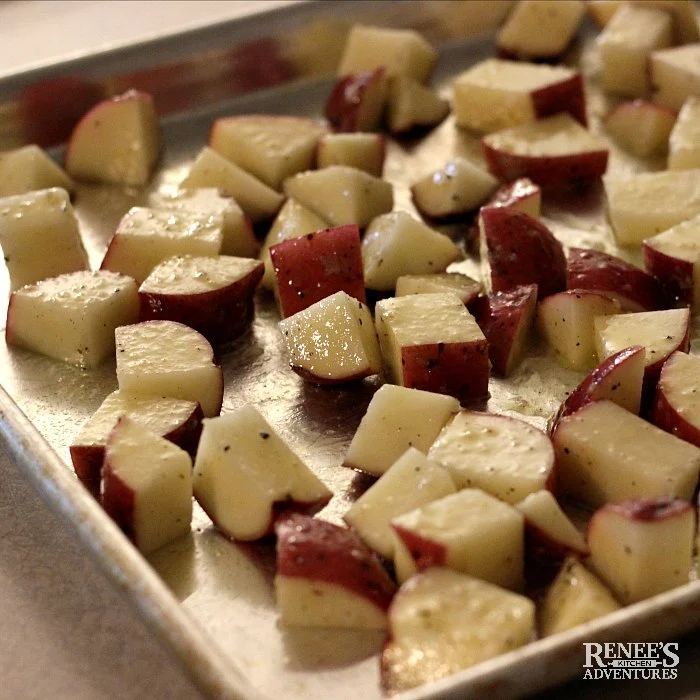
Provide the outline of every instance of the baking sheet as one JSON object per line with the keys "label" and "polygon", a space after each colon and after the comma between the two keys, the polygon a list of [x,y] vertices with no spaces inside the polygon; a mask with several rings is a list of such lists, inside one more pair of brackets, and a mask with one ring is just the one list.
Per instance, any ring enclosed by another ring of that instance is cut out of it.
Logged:
{"label": "baking sheet", "polygon": [[[348,630],[284,629],[278,625],[273,596],[274,546],[270,543],[237,546],[218,534],[197,506],[191,535],[161,550],[149,559],[157,577],[76,481],[69,466],[68,447],[79,426],[117,386],[113,361],[90,373],[0,344],[0,349],[0,382],[29,420],[2,396],[3,419],[0,426],[29,479],[136,604],[150,624],[208,694],[223,697],[379,698],[380,694],[376,655],[384,638],[382,633]],[[271,297],[260,294],[252,330],[222,354],[226,387],[224,411],[252,402],[337,495],[320,516],[337,522],[349,503],[371,480],[339,466],[352,436],[379,381],[374,379],[344,390],[307,386],[288,368]],[[551,685],[581,671],[583,641],[660,639],[700,626],[700,585],[694,583],[553,639],[544,640],[443,681],[434,688],[420,688],[405,697],[445,697],[469,694],[518,695]],[[171,86],[163,88],[165,158],[150,189],[179,182],[206,139],[213,118],[238,113],[286,113],[319,117],[333,79],[314,77],[333,69],[329,52],[315,56],[306,53],[301,70],[275,74],[278,87],[242,96],[210,87],[229,73],[205,70],[173,104]],[[540,427],[582,375],[559,368],[541,345],[533,348],[511,381],[492,380],[489,409],[521,416]],[[384,176],[395,184],[396,208],[412,211],[407,185],[458,153],[480,159],[478,140],[456,129],[451,118],[420,142],[390,146]],[[131,206],[145,203],[147,192],[80,184],[74,200],[93,268],[98,266],[116,222]],[[424,33],[445,42],[433,83],[448,96],[451,76],[491,53],[493,39],[453,40],[445,27],[456,27],[454,9],[459,3],[431,3],[413,17]],[[543,217],[564,242],[615,250],[603,213],[599,189],[594,188],[574,201],[547,201]],[[262,16],[254,26],[258,42],[288,26],[297,37],[308,26],[342,28],[342,2],[331,16],[326,6]],[[398,20],[400,6],[402,27],[421,3],[352,3],[356,20],[359,7],[374,13],[373,22]],[[99,77],[100,85],[124,86],[127,77],[109,78],[109,67],[117,63],[112,55],[69,67]],[[164,72],[145,65],[156,60],[151,47],[131,48],[128,69],[152,82]],[[208,51],[177,61],[177,65],[207,66],[213,59],[211,38],[201,31],[187,41]],[[614,151],[609,169],[626,172],[661,167],[661,163],[643,163]],[[589,95],[594,131],[607,104],[593,83]],[[588,43],[581,56],[571,56],[594,74],[596,61]],[[21,94],[22,79],[0,83],[0,95]],[[459,268],[475,274],[476,261],[467,259]],[[248,87],[269,87],[270,73],[263,72],[263,79]],[[19,102],[13,96],[6,103],[6,112]],[[251,41],[238,24],[240,42]],[[172,61],[170,42],[163,59]],[[24,76],[25,86],[38,76]],[[36,427],[52,451],[35,434]],[[459,226],[447,229],[459,237]],[[191,102],[205,105],[192,110]]]}

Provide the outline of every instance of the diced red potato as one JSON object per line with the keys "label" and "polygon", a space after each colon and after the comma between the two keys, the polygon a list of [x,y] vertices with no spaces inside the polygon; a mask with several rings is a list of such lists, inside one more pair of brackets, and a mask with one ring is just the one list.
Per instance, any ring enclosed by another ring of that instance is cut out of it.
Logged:
{"label": "diced red potato", "polygon": [[412,185],[411,192],[415,206],[423,216],[434,219],[441,219],[463,215],[478,208],[498,187],[498,180],[490,174],[467,159],[458,157],[447,163],[443,168],[425,176]]}
{"label": "diced red potato", "polygon": [[279,210],[284,200],[284,196],[209,147],[205,147],[198,154],[188,174],[179,186],[184,189],[217,188],[234,199],[254,224],[272,218]]}
{"label": "diced red potato", "polygon": [[394,289],[400,276],[411,274],[443,273],[450,264],[461,257],[461,252],[457,246],[450,238],[403,211],[397,211],[381,215],[373,219],[367,227],[362,243],[362,254],[364,281],[367,288],[382,291],[390,291]]}
{"label": "diced red potato", "polygon": [[561,186],[600,177],[606,172],[608,158],[608,148],[601,140],[594,136],[568,114],[560,114],[487,135],[482,141],[482,148],[488,168],[495,176],[505,180],[514,180],[520,177],[528,177],[541,186]]}
{"label": "diced red potato", "polygon": [[292,197],[288,197],[271,226],[262,245],[259,256],[265,266],[265,270],[262,282],[262,286],[268,289],[274,289],[276,285],[276,279],[269,252],[270,247],[282,241],[294,238],[328,228],[328,222],[298,202]]}
{"label": "diced red potato", "polygon": [[380,668],[383,688],[389,693],[401,692],[440,679],[527,644],[535,633],[535,607],[530,599],[446,568],[434,567],[418,574],[400,588],[389,609],[389,623],[390,635],[381,655]]}
{"label": "diced red potato", "polygon": [[528,178],[521,178],[501,186],[486,202],[482,207],[508,207],[527,214],[534,218],[539,218],[540,214],[541,198],[541,188]]}
{"label": "diced red potato", "polygon": [[512,590],[520,590],[523,584],[524,556],[524,517],[515,508],[478,489],[466,488],[398,516],[390,522],[395,534],[395,553],[394,560],[398,582],[403,583],[416,573],[433,566],[444,566]]}
{"label": "diced red potato", "polygon": [[561,509],[556,499],[549,490],[541,490],[532,493],[515,506],[525,517],[526,555],[533,555],[540,561],[554,560],[560,560],[570,555],[586,556],[590,552],[583,536],[572,522]]}
{"label": "diced red potato", "polygon": [[119,391],[115,391],[108,395],[97,410],[83,425],[70,446],[71,461],[79,480],[97,497],[99,494],[105,446],[108,436],[121,416],[127,416],[144,428],[173,442],[194,457],[201,430],[202,409],[197,402],[154,396],[136,396]]}
{"label": "diced red potato", "polygon": [[371,315],[368,308],[361,302],[341,290],[286,318],[279,323],[289,355],[291,368],[304,379],[312,383],[326,385],[350,382],[379,373],[382,367],[382,359]]}
{"label": "diced red potato", "polygon": [[658,280],[670,298],[677,298],[681,301],[696,306],[700,303],[700,216],[696,216],[691,219],[682,222],[661,233],[645,239],[642,244],[642,250],[645,268]]}
{"label": "diced red potato", "polygon": [[159,263],[175,255],[219,256],[223,239],[223,218],[219,215],[202,214],[187,212],[173,212],[133,206],[121,219],[108,247],[101,264],[101,270],[109,270],[131,276],[141,284]]}
{"label": "diced red potato", "polygon": [[623,311],[635,312],[660,310],[668,305],[657,280],[642,269],[618,257],[596,250],[573,247],[569,249],[567,263],[567,290],[587,290],[601,293],[618,301]]}
{"label": "diced red potato", "polygon": [[77,179],[138,186],[146,184],[159,157],[160,145],[160,131],[159,122],[152,97],[145,92],[130,90],[124,94],[104,100],[93,107],[76,125],[70,137],[66,150],[65,167],[68,174]]}
{"label": "diced red potato", "polygon": [[680,169],[681,170],[700,168],[700,129],[697,125],[700,121],[700,98],[693,96],[686,99],[681,108],[674,126],[670,134],[668,144],[669,155],[668,160],[668,168],[672,170]]}
{"label": "diced red potato", "polygon": [[639,345],[634,345],[623,349],[608,357],[587,374],[583,381],[570,393],[561,405],[557,413],[551,422],[550,431],[553,435],[559,420],[577,411],[588,403],[606,399],[637,415],[640,410],[645,362],[645,348]]}
{"label": "diced red potato", "polygon": [[394,550],[394,540],[390,526],[390,521],[397,516],[455,492],[455,486],[448,471],[429,459],[414,447],[410,447],[349,509],[343,518],[369,547],[386,559],[392,559]]}
{"label": "diced red potato", "polygon": [[524,213],[507,208],[488,207],[482,210],[479,217],[482,265],[489,264],[484,279],[487,289],[492,292],[509,291],[519,286],[534,284],[538,285],[538,299],[564,290],[566,286],[566,260],[562,245],[545,225]]}
{"label": "diced red potato", "polygon": [[28,284],[32,284],[44,279],[89,268],[88,259],[81,239],[78,222],[67,191],[60,188],[51,188],[22,194],[0,198],[0,243],[10,279],[10,292]]}
{"label": "diced red potato", "polygon": [[470,308],[479,326],[482,330],[488,342],[490,359],[493,371],[501,376],[507,376],[513,372],[523,355],[528,336],[534,320],[537,307],[537,284],[520,286],[508,291],[499,292],[486,296],[481,296],[476,299]]}
{"label": "diced red potato", "polygon": [[696,38],[694,43],[663,49],[652,53],[649,60],[649,75],[651,84],[654,90],[653,100],[675,111],[679,111],[689,97],[700,97],[700,44]]}
{"label": "diced red potato", "polygon": [[246,406],[204,422],[194,466],[193,481],[195,498],[220,532],[234,540],[243,541],[257,540],[272,533],[276,518],[283,512],[313,513],[320,509],[330,500],[332,493],[284,442],[259,412],[251,406]]}
{"label": "diced red potato", "polygon": [[287,116],[276,116],[255,114],[220,118],[213,123],[209,138],[210,147],[275,190],[279,190],[284,180],[295,173],[312,168],[318,139],[326,132],[326,128],[310,119]]}
{"label": "diced red potato", "polygon": [[275,581],[276,598],[282,624],[307,627],[323,627],[385,629],[388,623],[386,613],[395,592],[395,585],[383,568],[377,557],[352,531],[327,522],[304,515],[294,514],[282,520],[276,525],[277,545],[277,561]]}
{"label": "diced red potato", "polygon": [[130,418],[122,415],[108,437],[104,452],[104,464],[102,478],[102,506],[143,554],[147,554],[189,533],[192,519],[192,460],[187,453],[176,445],[143,427]]}
{"label": "diced red potato", "polygon": [[616,12],[597,39],[597,46],[601,64],[601,76],[603,88],[607,92],[633,97],[643,97],[650,89],[648,65],[648,59],[652,52],[670,46],[672,42],[672,22],[669,14],[659,9],[625,4]]}
{"label": "diced red potato", "polygon": [[546,434],[521,420],[501,415],[471,411],[462,411],[444,427],[427,453],[429,458],[447,469],[458,488],[478,488],[508,503],[517,504],[529,494],[551,487],[555,479],[554,451],[550,440]]}
{"label": "diced red potato", "polygon": [[700,169],[694,170],[654,172],[628,176],[610,175],[603,178],[608,203],[608,215],[618,246],[639,246],[643,240],[668,229],[700,214]]}
{"label": "diced red potato", "polygon": [[325,134],[318,140],[316,159],[318,168],[324,168],[335,165],[349,166],[366,172],[375,177],[382,177],[386,151],[385,137],[380,134],[355,132],[353,133]]}
{"label": "diced red potato", "polygon": [[669,498],[635,500],[605,505],[593,514],[588,529],[588,540],[593,568],[609,586],[623,604],[635,603],[688,582],[692,564],[696,527],[696,514],[694,508],[685,500]]}
{"label": "diced red potato", "polygon": [[435,294],[419,294],[380,300],[375,307],[375,321],[384,363],[393,382],[402,386],[450,395],[466,402],[483,398],[488,390],[489,363],[487,342],[482,332],[457,295],[451,292]]}
{"label": "diced red potato", "polygon": [[371,26],[354,25],[351,29],[346,41],[344,51],[337,70],[338,77],[354,73],[373,70],[383,66],[388,76],[401,75],[410,77],[421,83],[426,82],[437,60],[437,53],[424,37],[414,30],[397,29]]}
{"label": "diced red potato", "polygon": [[254,295],[263,274],[263,264],[255,259],[225,256],[205,257],[182,256],[170,258],[157,265],[139,287],[140,309],[140,321],[146,321],[159,319],[177,321],[197,330],[212,343],[225,343],[233,340],[243,333],[252,319],[254,311]]}
{"label": "diced red potato", "polygon": [[572,628],[616,611],[621,607],[607,587],[576,558],[570,557],[563,564],[555,580],[548,589],[539,611],[539,626],[541,635],[545,637],[572,629]]}
{"label": "diced red potato", "polygon": [[585,12],[585,4],[579,0],[559,0],[555,4],[545,0],[520,0],[509,14],[505,22],[498,32],[496,39],[496,45],[500,55],[514,57],[522,60],[543,59],[552,59],[561,55],[573,39]]}
{"label": "diced red potato", "polygon": [[379,126],[384,112],[388,89],[388,81],[386,71],[382,66],[371,71],[346,74],[339,78],[326,103],[325,110],[325,116],[332,127],[339,132],[370,132],[376,130]]}
{"label": "diced red potato", "polygon": [[411,447],[426,453],[444,426],[459,410],[459,403],[454,397],[384,383],[374,395],[351,442],[343,463],[345,466],[377,476],[384,474]]}
{"label": "diced red potato", "polygon": [[677,497],[689,500],[696,489],[700,472],[700,449],[666,432],[608,400],[599,400],[587,404],[574,413],[560,420],[552,438],[556,452],[557,490],[591,506],[599,506],[605,503],[642,498]]}
{"label": "diced red potato", "polygon": [[386,120],[390,132],[395,135],[407,134],[412,131],[430,128],[435,126],[444,120],[450,112],[450,106],[448,101],[442,98],[431,89],[411,78],[404,76],[396,76],[390,79],[387,100]]}
{"label": "diced red potato", "polygon": [[631,102],[625,102],[612,109],[604,118],[604,125],[607,132],[617,144],[634,155],[641,157],[659,156],[666,154],[669,148],[669,137],[676,121],[676,114],[672,110],[657,104],[642,99],[638,99]]}
{"label": "diced red potato", "polygon": [[66,172],[43,150],[38,146],[34,144],[0,153],[0,197],[24,194],[32,191],[48,189],[56,187],[69,191],[74,190],[74,184]]}
{"label": "diced red potato", "polygon": [[270,254],[277,281],[277,296],[282,318],[286,318],[339,291],[343,291],[365,304],[366,298],[359,230],[357,226],[350,225],[332,228],[283,241],[270,248]]}
{"label": "diced red potato", "polygon": [[331,166],[320,170],[300,173],[286,180],[284,184],[284,191],[287,196],[292,197],[333,226],[354,224],[362,228],[366,227],[372,219],[391,210],[393,206],[393,186],[388,182],[374,177],[363,171],[345,166]]}
{"label": "diced red potato", "polygon": [[582,124],[586,126],[586,107],[582,76],[574,70],[563,66],[551,66],[496,59],[486,59],[459,75],[453,82],[454,95],[453,108],[458,126],[476,131],[489,133],[532,122],[562,112],[567,112]]}
{"label": "diced red potato", "polygon": [[481,283],[464,274],[452,272],[429,274],[409,274],[400,276],[396,281],[395,296],[405,296],[410,294],[429,293],[452,292],[456,293],[467,307],[476,299],[482,289]]}
{"label": "diced red potato", "polygon": [[255,236],[250,220],[232,197],[224,194],[214,187],[186,190],[177,189],[157,192],[149,195],[148,206],[153,209],[162,209],[178,212],[186,212],[221,216],[223,221],[221,255],[256,258],[260,251],[260,244]]}
{"label": "diced red potato", "polygon": [[654,424],[672,434],[695,445],[700,447],[700,379],[700,358],[681,352],[676,352],[671,355],[663,365],[657,386],[652,418]]}
{"label": "diced red potato", "polygon": [[595,23],[600,28],[604,28],[612,18],[617,11],[623,4],[627,0],[588,0],[585,4],[586,9]]}
{"label": "diced red potato", "polygon": [[598,317],[594,322],[596,348],[599,360],[603,360],[625,348],[634,345],[642,345],[646,350],[644,380],[645,390],[649,390],[656,384],[665,361],[676,351],[688,352],[690,331],[690,313],[688,308]]}
{"label": "diced red potato", "polygon": [[5,337],[8,345],[23,348],[85,369],[96,367],[113,354],[115,346],[114,334],[117,327],[136,322],[138,318],[138,299],[137,286],[133,279],[113,272],[85,270],[45,279],[34,285],[27,285],[13,292],[9,300]]}
{"label": "diced red potato", "polygon": [[201,405],[205,418],[219,415],[223,400],[223,373],[221,367],[215,364],[213,350],[210,344],[200,333],[180,323],[164,320],[156,320],[120,326],[114,332],[116,344],[116,371],[120,390],[138,395],[162,396],[196,401]]}

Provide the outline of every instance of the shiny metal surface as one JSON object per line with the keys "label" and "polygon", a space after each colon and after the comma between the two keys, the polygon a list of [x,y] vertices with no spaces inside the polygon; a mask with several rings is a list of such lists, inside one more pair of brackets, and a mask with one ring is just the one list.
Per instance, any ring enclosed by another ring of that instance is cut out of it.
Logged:
{"label": "shiny metal surface", "polygon": [[[82,423],[116,386],[114,361],[94,371],[84,371],[1,344],[0,349],[0,383],[27,419],[4,394],[0,397],[1,429],[24,472],[46,500],[130,598],[203,689],[213,697],[380,698],[376,655],[384,636],[375,632],[283,628],[278,625],[273,596],[274,543],[235,545],[217,533],[197,506],[191,535],[160,550],[145,563],[73,477],[67,448]],[[330,72],[343,35],[328,28],[349,26],[340,3],[277,13],[228,28],[241,44],[267,36],[296,55],[304,70],[277,73],[271,83],[265,70],[247,86],[251,89],[277,87],[240,96],[247,91],[211,85],[230,82],[214,51],[226,34],[222,26],[184,38],[180,48],[193,54],[181,60],[171,42],[160,48],[173,65],[195,62],[190,85],[180,84],[178,73],[154,71],[153,47],[135,47],[118,61],[116,56],[99,57],[63,68],[68,72],[106,76],[119,63],[118,78],[99,78],[119,91],[129,84],[124,75],[136,76],[136,64],[148,78],[143,87],[155,86],[155,76],[163,74],[164,152],[160,169],[150,188],[180,182],[196,152],[204,145],[212,118],[235,113],[283,113],[319,116],[333,80],[317,76]],[[338,465],[380,379],[341,389],[308,386],[288,368],[272,297],[259,294],[255,321],[247,334],[219,354],[225,373],[224,412],[251,402],[336,494],[321,516],[338,522],[349,504],[371,481]],[[538,642],[405,697],[512,696],[550,686],[580,672],[583,641],[660,639],[700,626],[700,584],[696,582],[560,636]],[[451,77],[491,52],[492,39],[453,40],[470,23],[458,14],[459,3],[379,3],[359,5],[369,15],[361,20],[419,26],[434,41],[446,40],[433,83],[448,96]],[[513,379],[492,381],[489,409],[521,416],[540,427],[582,375],[559,368],[541,345],[533,347]],[[384,176],[395,184],[396,208],[413,211],[408,190],[410,183],[458,154],[480,159],[478,140],[456,129],[451,118],[421,141],[391,144]],[[115,225],[130,206],[145,203],[147,192],[80,184],[74,199],[92,266],[98,266]],[[603,214],[600,188],[594,187],[567,200],[547,200],[543,218],[564,242],[616,250]],[[36,76],[22,76],[0,82],[6,112]],[[623,172],[660,167],[660,163],[642,163],[614,151],[610,168]],[[607,104],[592,80],[588,85],[595,132]],[[596,64],[588,42],[580,59],[591,75]],[[478,275],[478,262],[469,257],[455,268]],[[460,240],[465,228],[453,225],[444,228]],[[307,37],[324,36],[316,49]],[[261,54],[243,50],[246,60]],[[354,18],[358,20],[358,3],[352,3]],[[303,75],[304,82],[287,83]]]}

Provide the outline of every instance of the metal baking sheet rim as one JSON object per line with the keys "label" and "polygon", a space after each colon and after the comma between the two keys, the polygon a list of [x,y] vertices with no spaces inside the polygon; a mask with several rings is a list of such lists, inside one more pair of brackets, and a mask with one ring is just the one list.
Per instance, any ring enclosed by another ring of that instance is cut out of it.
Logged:
{"label": "metal baking sheet rim", "polygon": [[[147,562],[143,559],[99,506],[67,470],[64,463],[4,389],[0,386],[0,433],[20,470],[49,507],[123,595],[135,606],[144,622],[170,651],[199,688],[209,697],[258,700],[264,697],[255,689],[235,662],[224,653],[193,616],[187,612]],[[542,690],[582,674],[584,655],[583,643],[587,641],[662,641],[700,627],[700,580],[694,582],[550,638],[546,638],[440,681],[393,697],[404,699],[496,696],[500,698],[516,697]]]}

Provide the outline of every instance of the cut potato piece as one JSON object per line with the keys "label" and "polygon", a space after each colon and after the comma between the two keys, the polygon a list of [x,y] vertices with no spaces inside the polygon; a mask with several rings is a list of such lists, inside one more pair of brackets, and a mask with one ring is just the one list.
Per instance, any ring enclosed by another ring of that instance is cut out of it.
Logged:
{"label": "cut potato piece", "polygon": [[620,609],[620,606],[608,588],[576,558],[571,557],[565,561],[557,577],[549,588],[539,612],[539,625],[542,636],[548,636],[565,631]]}
{"label": "cut potato piece", "polygon": [[392,134],[404,134],[413,130],[428,128],[435,126],[444,120],[450,112],[450,106],[448,101],[440,97],[431,89],[410,78],[403,76],[395,76],[390,80],[387,104],[387,123]]}
{"label": "cut potato piece", "polygon": [[393,206],[393,188],[389,182],[376,178],[363,171],[345,166],[332,166],[321,170],[300,173],[285,181],[284,190],[286,195],[293,198],[334,226],[354,224],[363,229],[373,218],[391,210]]}
{"label": "cut potato piece", "polygon": [[221,155],[209,147],[205,147],[197,156],[186,178],[179,184],[182,189],[216,188],[234,198],[240,207],[253,223],[272,218],[280,208],[284,200],[283,195],[277,192],[255,177]]}
{"label": "cut potato piece", "polygon": [[211,345],[200,333],[180,323],[156,320],[121,326],[115,330],[117,364],[116,369],[120,390],[138,395],[166,396],[199,402],[206,417],[218,415],[223,401],[223,375],[221,367],[214,363],[214,355]]}
{"label": "cut potato piece", "polygon": [[383,28],[372,26],[354,25],[349,33],[342,58],[337,70],[337,75],[342,76],[363,71],[367,71],[382,67],[386,70],[388,76],[399,75],[409,76],[421,83],[426,82],[437,59],[437,53],[433,48],[418,32],[410,30]]}
{"label": "cut potato piece", "polygon": [[524,548],[524,520],[522,514],[514,508],[478,489],[466,488],[392,519],[391,526],[396,534],[395,549],[396,578],[402,583],[409,579],[413,574],[433,566],[445,566],[504,587],[519,590],[523,584]]}
{"label": "cut potato piece", "polygon": [[317,141],[327,129],[311,120],[287,116],[253,115],[241,115],[217,119],[212,126],[209,139],[210,147],[275,190],[279,190],[284,180],[295,173],[310,169],[313,163]]}
{"label": "cut potato piece", "polygon": [[536,59],[551,59],[561,55],[572,41],[585,12],[585,4],[579,0],[558,0],[555,4],[545,0],[521,0],[510,13],[497,35],[496,43],[500,54],[516,57],[523,60]]}
{"label": "cut potato piece", "polygon": [[535,607],[529,599],[471,577],[444,568],[432,568],[416,576],[400,588],[389,610],[390,637],[381,655],[381,674],[383,687],[390,693],[407,690],[445,677],[522,646],[531,641],[535,626]]}
{"label": "cut potato piece", "polygon": [[0,152],[0,197],[4,197],[57,187],[69,191],[73,190],[74,185],[71,179],[65,171],[57,165],[49,155],[37,145],[29,145],[9,151]]}
{"label": "cut potato piece", "polygon": [[404,275],[433,273],[443,272],[453,262],[461,257],[461,252],[454,242],[447,236],[431,228],[406,212],[398,211],[381,215],[370,222],[362,242],[362,252],[364,281],[367,288],[382,291],[389,291],[395,288],[398,278]]}
{"label": "cut potato piece", "polygon": [[521,420],[501,415],[463,410],[443,428],[428,452],[428,457],[448,470],[458,488],[478,488],[508,503],[516,504],[530,494],[548,487],[552,482],[554,466],[554,452],[550,439],[542,432]]}
{"label": "cut potato piece", "polygon": [[290,358],[290,365],[302,378],[316,384],[334,384],[354,381],[381,372],[382,360],[370,312],[364,304],[343,291],[339,291],[292,315],[279,323]]}
{"label": "cut potato piece", "polygon": [[606,144],[590,133],[568,114],[561,114],[487,135],[482,142],[483,151],[489,169],[495,176],[505,180],[513,180],[520,177],[528,177],[538,184],[544,186],[559,186],[603,176],[607,168],[608,150]]}
{"label": "cut potato piece", "polygon": [[670,134],[668,145],[669,151],[668,166],[669,170],[684,170],[700,168],[700,108],[700,100],[696,97],[689,97],[684,103],[680,111],[676,122]]}
{"label": "cut potato piece", "polygon": [[394,518],[418,507],[453,493],[456,491],[453,481],[446,469],[428,459],[415,448],[411,447],[351,506],[344,516],[345,521],[357,532],[364,542],[383,557],[391,560],[394,550],[394,540],[389,522]]}
{"label": "cut potato piece", "polygon": [[380,67],[372,71],[355,73],[343,76],[338,81],[331,92],[325,106],[325,116],[332,127],[338,132],[370,132],[375,130],[379,127],[385,108],[388,86],[387,74],[384,68]]}
{"label": "cut potato piece", "polygon": [[84,270],[89,267],[87,255],[80,235],[78,222],[67,191],[58,187],[9,197],[0,198],[0,243],[10,279],[10,291],[57,275]]}
{"label": "cut potato piece", "polygon": [[97,104],[83,117],[73,130],[66,149],[65,168],[72,177],[100,182],[139,186],[146,184],[159,157],[160,145],[160,135],[159,122],[152,97],[145,92],[131,90],[121,95],[110,98]]}
{"label": "cut potato piece", "polygon": [[618,244],[622,246],[639,246],[644,239],[700,214],[700,169],[694,170],[653,172],[629,176],[610,175],[603,178],[608,204],[608,215]]}
{"label": "cut potato piece", "polygon": [[586,111],[582,77],[579,73],[567,67],[539,65],[495,59],[486,59],[458,76],[453,83],[454,95],[453,108],[458,126],[488,133],[528,123],[561,112],[567,112],[582,124],[586,124]]}
{"label": "cut potato piece", "polygon": [[573,414],[559,421],[553,436],[557,463],[557,486],[561,491],[591,506],[599,506],[605,503],[640,498],[677,497],[690,500],[696,488],[700,471],[700,449],[669,434],[608,400],[602,400],[589,403]]}
{"label": "cut potato piece", "polygon": [[687,99],[691,97],[700,97],[700,43],[692,43],[687,45],[668,48],[653,52],[649,60],[649,74],[651,83],[654,89],[653,100],[675,111],[680,110]]}
{"label": "cut potato piece", "polygon": [[395,296],[405,296],[410,294],[452,292],[456,293],[467,307],[483,289],[481,283],[463,274],[446,272],[431,274],[409,274],[400,276],[396,281]]}
{"label": "cut potato piece", "polygon": [[9,304],[5,335],[8,345],[24,348],[84,368],[95,368],[114,352],[115,344],[114,337],[115,329],[126,324],[134,323],[138,318],[138,296],[136,283],[126,276],[106,271],[80,271],[42,280],[34,285],[27,285],[12,293]]}
{"label": "cut potato piece", "polygon": [[609,112],[604,119],[605,128],[619,146],[636,156],[647,157],[663,155],[669,150],[669,137],[676,121],[676,115],[672,110],[654,103],[639,99],[631,102],[622,103]]}
{"label": "cut potato piece", "polygon": [[375,393],[353,438],[344,461],[344,465],[377,476],[383,475],[410,447],[426,452],[449,419],[459,411],[459,402],[454,398],[431,392],[385,384]]}
{"label": "cut potato piece", "polygon": [[433,294],[420,294],[381,300],[375,306],[375,321],[384,362],[392,381],[400,385],[450,395],[466,402],[483,398],[488,390],[489,363],[487,342],[478,325],[454,292]]}
{"label": "cut potato piece", "polygon": [[657,426],[678,437],[700,447],[700,358],[681,352],[677,352],[672,354],[663,366],[657,387],[653,413],[653,421]]}
{"label": "cut potato piece", "polygon": [[233,198],[221,193],[217,188],[201,188],[199,189],[176,189],[152,193],[148,200],[148,206],[153,209],[164,209],[169,211],[213,215],[220,215],[223,221],[221,255],[256,258],[260,250],[260,245],[253,231],[250,221]]}
{"label": "cut potato piece", "polygon": [[327,134],[320,138],[317,148],[317,164],[320,169],[335,165],[347,166],[362,170],[375,177],[381,177],[386,153],[386,146],[384,137],[380,134],[357,132],[353,133]]}
{"label": "cut potato piece", "polygon": [[498,187],[498,180],[481,168],[464,158],[454,158],[441,169],[422,178],[411,187],[411,191],[414,203],[421,214],[427,217],[437,219],[465,214],[479,207]]}
{"label": "cut potato piece", "polygon": [[158,264],[174,255],[219,256],[223,238],[223,220],[220,215],[198,214],[187,212],[173,212],[134,206],[121,220],[109,244],[101,265],[101,270],[110,270],[131,276],[139,283],[143,282]]}
{"label": "cut potato piece", "polygon": [[646,500],[635,500],[605,505],[594,514],[589,524],[588,533],[592,567],[610,587],[622,604],[634,603],[688,582],[692,564],[696,525],[696,513],[690,503],[679,499],[659,498]]}
{"label": "cut potato piece", "polygon": [[601,64],[601,74],[603,87],[607,92],[634,97],[644,96],[650,88],[648,66],[648,58],[653,51],[671,46],[672,40],[672,22],[669,14],[658,9],[625,4],[614,15],[598,38],[597,43]]}
{"label": "cut potato piece", "polygon": [[102,504],[105,510],[141,552],[147,554],[189,533],[192,516],[192,460],[186,452],[171,442],[139,425],[131,418],[124,416],[118,420],[106,443],[103,473]]}

